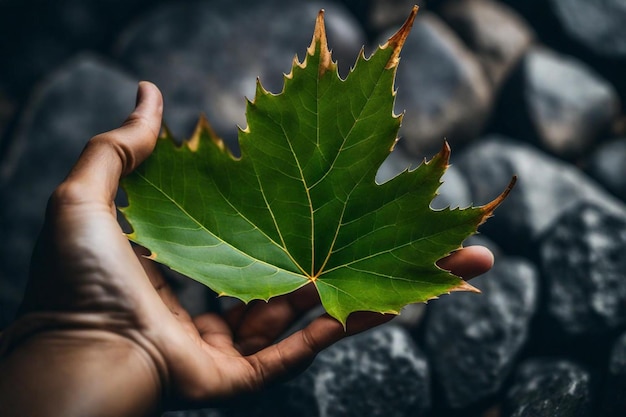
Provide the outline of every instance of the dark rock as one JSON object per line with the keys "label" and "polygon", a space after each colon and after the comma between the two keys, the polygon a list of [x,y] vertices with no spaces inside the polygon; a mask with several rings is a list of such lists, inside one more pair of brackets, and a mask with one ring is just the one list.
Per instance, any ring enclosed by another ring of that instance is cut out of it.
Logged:
{"label": "dark rock", "polygon": [[138,77],[151,80],[161,88],[165,99],[165,121],[179,139],[190,134],[200,114],[204,112],[215,129],[231,146],[236,147],[237,126],[246,127],[244,96],[253,99],[255,91],[255,80],[258,76],[265,88],[276,93],[282,90],[283,74],[290,72],[294,54],[302,60],[311,41],[316,16],[321,7],[326,9],[326,25],[330,47],[344,75],[355,60],[365,38],[357,23],[340,5],[330,3],[275,1],[251,3],[243,9],[240,2],[182,2],[166,4],[147,15],[122,34],[116,54]]}
{"label": "dark rock", "polygon": [[580,61],[542,48],[532,48],[525,56],[519,70],[506,88],[497,117],[503,132],[521,137],[526,137],[538,143],[540,147],[564,158],[574,158],[585,154],[597,140],[609,131],[619,114],[620,106],[619,98],[613,86]]}
{"label": "dark rock", "polygon": [[[21,98],[26,96],[36,82],[41,80],[53,69],[58,67],[71,57],[71,48],[45,31],[38,31],[30,32],[22,30],[10,36],[0,36],[0,50],[3,54],[3,59],[0,60],[0,83],[5,90],[14,97]],[[23,22],[30,22],[26,18]]]}
{"label": "dark rock", "polygon": [[533,359],[523,363],[517,371],[512,386],[507,395],[502,411],[502,417],[583,417],[592,416],[592,408],[591,377],[589,373],[579,366],[566,360],[552,359]]}
{"label": "dark rock", "polygon": [[231,411],[230,415],[255,417],[277,415],[311,417],[315,416],[338,417],[382,416],[387,417],[414,417],[425,416],[430,408],[430,376],[426,359],[405,330],[392,324],[388,324],[359,335],[348,338],[332,346],[319,354],[313,363],[304,373],[293,380],[263,394],[243,407]]}
{"label": "dark rock", "polygon": [[[443,140],[447,139],[454,149],[456,144],[468,142],[481,132],[492,101],[492,91],[480,64],[451,29],[431,12],[420,12],[403,49],[396,79],[397,96],[396,105],[396,112],[406,111],[400,133],[402,140],[398,143],[417,157],[429,156],[439,151]],[[384,36],[378,43],[384,43]]]}
{"label": "dark rock", "polygon": [[[49,80],[33,95],[19,123],[12,147],[1,164],[5,175],[0,192],[0,227],[2,238],[0,245],[0,274],[10,281],[9,285],[22,291],[25,283],[31,251],[42,223],[47,200],[53,190],[63,179],[77,158],[87,140],[94,135],[120,125],[134,106],[136,81],[94,56],[82,56],[50,76]],[[13,311],[17,305],[10,305],[9,309]]]}
{"label": "dark rock", "polygon": [[617,339],[613,346],[610,356],[608,370],[608,376],[605,386],[603,402],[602,401],[603,410],[608,417],[623,417],[626,413],[626,333]]}
{"label": "dark rock", "polygon": [[619,138],[603,144],[598,147],[589,158],[588,165],[588,173],[614,194],[626,202],[626,138]]}
{"label": "dark rock", "polygon": [[45,11],[47,23],[58,37],[75,48],[88,48],[101,49],[110,45],[116,33],[132,19],[164,0],[101,0],[94,2],[87,2],[80,0],[57,0],[53,3],[50,3]]}
{"label": "dark rock", "polygon": [[518,181],[513,191],[480,230],[497,243],[507,252],[528,255],[535,258],[537,249],[531,243],[554,222],[559,215],[580,201],[592,201],[605,205],[623,208],[622,204],[574,166],[551,157],[528,145],[500,136],[490,136],[465,149],[456,163],[469,185],[474,204],[486,204],[505,189],[507,183],[513,175],[518,175]]}
{"label": "dark rock", "polygon": [[482,295],[467,293],[456,293],[428,303],[424,334],[427,352],[433,369],[433,376],[440,386],[446,406],[457,409],[479,403],[497,393],[512,369],[519,353],[526,341],[530,320],[535,311],[538,297],[538,276],[534,266],[525,260],[513,258],[500,258],[491,271],[473,280],[471,284],[482,290]]}
{"label": "dark rock", "polygon": [[441,11],[442,17],[458,34],[477,57],[484,69],[493,86],[499,87],[529,47],[533,41],[534,35],[532,31],[526,23],[516,12],[499,2],[490,0],[464,0],[446,2]]}
{"label": "dark rock", "polygon": [[564,212],[541,239],[540,248],[542,271],[547,287],[547,312],[567,335],[591,335],[609,332],[626,324],[626,240],[626,209],[619,211],[611,210],[601,203],[581,203]]}
{"label": "dark rock", "polygon": [[624,23],[626,19],[626,3],[621,0],[587,1],[580,0],[550,0],[548,3],[565,33],[575,40],[594,52],[612,57],[626,58],[626,27]]}

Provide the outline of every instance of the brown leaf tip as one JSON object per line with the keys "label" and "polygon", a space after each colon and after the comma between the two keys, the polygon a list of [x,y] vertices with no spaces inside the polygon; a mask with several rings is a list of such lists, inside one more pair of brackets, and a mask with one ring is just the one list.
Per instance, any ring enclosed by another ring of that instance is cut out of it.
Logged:
{"label": "brown leaf tip", "polygon": [[457,292],[461,291],[468,292],[481,293],[480,289],[477,288],[473,286],[466,281],[462,281],[459,285],[451,289],[450,288],[450,292]]}
{"label": "brown leaf tip", "polygon": [[385,68],[390,69],[396,67],[399,61],[399,56],[403,46],[410,32],[420,6],[414,5],[409,16],[403,25],[381,48],[384,49],[388,47],[393,48],[393,53],[388,62]]}
{"label": "brown leaf tip", "polygon": [[440,151],[437,156],[440,161],[441,165],[445,167],[448,167],[451,153],[451,149],[448,142],[445,139],[442,146],[442,148]]}
{"label": "brown leaf tip", "polygon": [[323,75],[328,70],[332,68],[332,62],[331,53],[328,47],[327,37],[324,20],[324,9],[321,9],[318,14],[316,21],[312,42],[307,50],[308,55],[312,56],[314,55],[319,44],[320,61],[319,66],[319,76]]}
{"label": "brown leaf tip", "polygon": [[196,125],[194,132],[189,140],[185,141],[185,145],[193,152],[197,152],[200,145],[202,136],[205,135],[209,137],[215,144],[219,149],[224,150],[225,146],[223,142],[215,132],[209,122],[207,118],[202,114],[199,119]]}
{"label": "brown leaf tip", "polygon": [[518,177],[514,175],[505,190],[501,194],[488,204],[484,205],[481,209],[484,214],[485,218],[491,215],[496,208],[505,200],[515,185]]}

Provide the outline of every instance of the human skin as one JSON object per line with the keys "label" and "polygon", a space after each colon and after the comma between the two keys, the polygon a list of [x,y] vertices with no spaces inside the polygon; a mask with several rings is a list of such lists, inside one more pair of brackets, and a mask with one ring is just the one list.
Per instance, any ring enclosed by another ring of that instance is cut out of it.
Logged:
{"label": "human skin", "polygon": [[[153,84],[141,82],[138,90],[137,107],[121,127],[92,138],[68,176],[50,198],[43,228],[33,254],[30,277],[18,318],[0,337],[0,414],[5,417],[154,416],[166,409],[218,405],[259,390],[272,382],[293,376],[305,369],[318,352],[345,337],[390,320],[393,316],[367,312],[351,314],[346,328],[328,315],[321,315],[303,329],[275,342],[298,318],[320,303],[315,288],[308,286],[288,295],[236,307],[223,314],[207,313],[192,318],[182,306],[154,263],[141,256],[143,249],[131,247],[117,222],[114,198],[121,177],[131,172],[152,152],[160,129],[163,104],[160,92]],[[484,247],[467,247],[438,262],[439,266],[467,279],[485,272],[492,266],[494,256]]]}

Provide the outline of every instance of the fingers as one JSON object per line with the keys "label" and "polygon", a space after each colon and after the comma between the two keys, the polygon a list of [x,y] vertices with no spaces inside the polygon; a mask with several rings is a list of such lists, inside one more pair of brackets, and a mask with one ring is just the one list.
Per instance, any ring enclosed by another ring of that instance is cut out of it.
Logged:
{"label": "fingers", "polygon": [[117,190],[120,177],[131,172],[151,153],[154,147],[160,130],[163,105],[162,96],[157,87],[148,82],[141,82],[138,87],[136,107],[121,127],[116,129],[96,136],[89,141],[67,179],[60,188],[70,193],[60,193],[65,197],[86,201],[95,200],[111,202]]}
{"label": "fingers", "polygon": [[280,379],[292,377],[302,371],[310,364],[319,352],[346,337],[369,329],[392,320],[396,316],[370,312],[356,312],[349,316],[346,330],[338,321],[326,314],[317,318],[306,327],[274,345],[270,346],[247,358],[254,366],[259,376],[264,379],[260,382],[264,384]]}
{"label": "fingers", "polygon": [[493,266],[494,261],[494,257],[490,250],[482,246],[468,246],[457,251],[446,257],[439,260],[436,264],[441,268],[449,271],[453,274],[461,277],[466,280],[473,278],[486,272]]}
{"label": "fingers", "polygon": [[299,319],[311,309],[320,304],[318,293],[313,285],[307,285],[294,292],[274,298],[270,302],[256,301],[249,304],[235,307],[226,314],[226,319],[235,333],[235,341],[242,354],[247,355],[255,352],[271,344]]}

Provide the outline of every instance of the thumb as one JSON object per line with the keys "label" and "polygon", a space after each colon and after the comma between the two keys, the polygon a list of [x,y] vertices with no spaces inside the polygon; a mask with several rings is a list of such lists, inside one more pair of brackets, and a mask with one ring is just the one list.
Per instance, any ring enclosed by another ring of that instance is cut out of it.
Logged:
{"label": "thumb", "polygon": [[138,87],[136,107],[120,128],[97,135],[90,140],[63,185],[72,185],[71,189],[78,188],[79,194],[71,193],[82,200],[98,200],[109,203],[113,200],[121,177],[131,172],[148,157],[154,148],[160,130],[163,107],[163,100],[160,92],[154,84],[147,82],[140,82]]}

